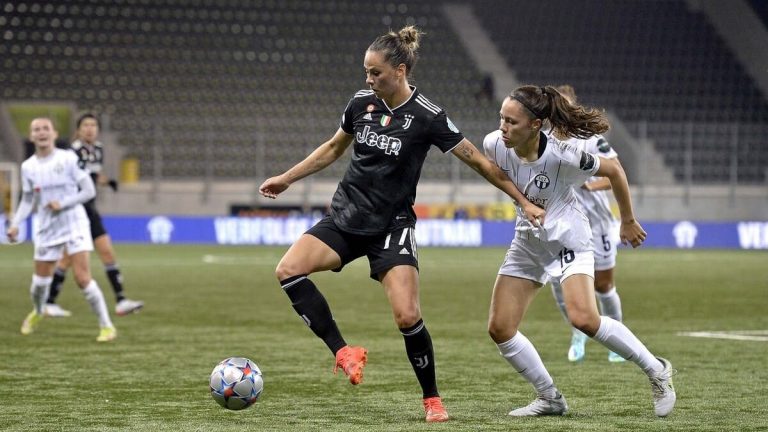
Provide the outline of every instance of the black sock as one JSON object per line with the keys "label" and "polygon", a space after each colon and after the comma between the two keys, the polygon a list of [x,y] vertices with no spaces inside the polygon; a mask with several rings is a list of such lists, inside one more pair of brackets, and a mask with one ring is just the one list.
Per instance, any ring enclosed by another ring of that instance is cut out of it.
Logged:
{"label": "black sock", "polygon": [[126,298],[123,294],[122,276],[120,272],[119,268],[116,263],[114,264],[110,264],[105,266],[106,274],[114,292],[117,302],[121,301]]}
{"label": "black sock", "polygon": [[306,275],[298,275],[286,279],[280,282],[282,287],[292,302],[293,308],[316,335],[322,339],[334,355],[340,349],[346,345],[334,320],[327,301],[314,284]]}
{"label": "black sock", "polygon": [[48,304],[55,304],[66,276],[66,270],[56,267],[52,280],[47,301]]}
{"label": "black sock", "polygon": [[434,353],[430,335],[421,319],[416,324],[411,327],[400,330],[403,336],[407,355],[422,388],[424,398],[439,396],[437,389],[434,360]]}

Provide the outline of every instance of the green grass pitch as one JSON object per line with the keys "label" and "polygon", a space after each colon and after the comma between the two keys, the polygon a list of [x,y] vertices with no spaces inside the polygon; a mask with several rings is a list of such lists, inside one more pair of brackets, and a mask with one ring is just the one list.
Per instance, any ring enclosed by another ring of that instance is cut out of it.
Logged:
{"label": "green grass pitch", "polygon": [[[529,402],[533,391],[502,359],[485,331],[490,292],[504,249],[421,249],[421,308],[434,342],[439,386],[452,419],[446,424],[424,424],[419,390],[381,287],[367,277],[367,261],[359,259],[340,274],[326,272],[312,277],[327,298],[346,340],[370,349],[363,385],[352,387],[342,375],[332,375],[333,357],[295,314],[272,274],[285,248],[245,247],[116,245],[129,297],[146,300],[146,310],[135,316],[113,317],[120,335],[114,343],[96,344],[97,322],[69,276],[59,303],[73,311],[73,318],[46,319],[32,336],[20,336],[19,325],[30,308],[29,285],[32,270],[31,245],[0,248],[0,431],[460,431],[751,431],[768,429],[766,398],[768,342],[685,337],[678,332],[768,330],[768,255],[764,252],[714,251],[621,250],[616,283],[622,298],[626,324],[657,354],[669,358],[676,369],[677,407],[670,417],[658,420],[653,414],[649,382],[634,364],[610,364],[605,349],[589,340],[585,362],[573,366],[565,359],[570,335],[545,287],[531,306],[522,330],[533,341],[571,408],[569,415],[559,418],[512,419],[506,413]],[[211,398],[207,387],[209,373],[220,360],[230,356],[248,356],[264,370],[265,389],[261,399],[253,408],[236,413],[222,409]],[[112,309],[115,301],[98,260],[92,259],[92,269]]]}

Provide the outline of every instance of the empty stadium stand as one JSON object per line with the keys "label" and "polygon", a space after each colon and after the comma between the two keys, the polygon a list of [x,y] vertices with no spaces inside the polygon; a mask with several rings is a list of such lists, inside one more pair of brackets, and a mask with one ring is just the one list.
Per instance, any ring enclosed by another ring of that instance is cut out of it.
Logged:
{"label": "empty stadium stand", "polygon": [[[571,83],[576,89],[581,101],[615,111],[637,133],[644,129],[673,169],[678,180],[689,179],[698,183],[727,182],[729,177],[731,151],[736,151],[739,183],[761,183],[765,181],[768,147],[760,145],[760,139],[768,133],[768,106],[766,100],[709,24],[703,14],[689,11],[684,0],[584,0],[576,7],[569,0],[544,0],[535,2],[478,0],[474,2],[475,12],[487,26],[489,33],[523,81],[558,84]],[[684,154],[687,144],[693,153],[692,164],[686,165]],[[739,147],[732,149],[732,130],[736,131]],[[692,130],[692,136],[686,136],[684,130]]]}
{"label": "empty stadium stand", "polygon": [[[350,0],[332,1],[194,1],[167,0],[154,2],[130,1],[102,6],[86,0],[62,3],[18,2],[5,4],[0,22],[4,37],[0,55],[2,59],[0,98],[8,100],[74,100],[80,107],[108,113],[129,155],[140,159],[142,177],[193,178],[208,175],[217,178],[248,178],[260,171],[271,175],[289,167],[334,133],[347,100],[359,89],[365,87],[362,63],[365,48],[382,32],[415,23],[427,33],[412,80],[422,92],[444,108],[468,137],[477,140],[496,125],[496,103],[474,101],[483,77],[458,46],[435,5],[416,1],[372,4]],[[450,159],[429,156],[436,162],[427,164],[422,177],[448,178]],[[319,175],[339,178],[346,165],[338,162]],[[466,168],[460,168],[459,175],[474,175]]]}
{"label": "empty stadium stand", "polygon": [[[442,15],[440,0],[386,2],[285,0],[175,0],[104,2],[77,0],[65,2],[19,1],[0,5],[0,100],[68,100],[81,108],[107,113],[128,155],[139,159],[142,178],[177,179],[202,178],[241,179],[273,174],[287,169],[333,133],[349,96],[365,86],[362,63],[365,48],[379,33],[413,23],[427,32],[412,82],[443,108],[477,146],[485,133],[497,127],[498,102],[475,98],[483,83],[483,75],[470,59]],[[701,14],[689,11],[683,0],[585,0],[576,7],[569,0],[511,1],[475,0],[474,11],[522,81],[544,84],[573,83],[582,101],[616,111],[634,133],[646,131],[679,179],[708,184],[727,182],[735,164],[740,184],[765,183],[768,149],[760,140],[768,134],[768,103]],[[431,155],[421,178],[435,180],[476,178],[475,174],[451,157]],[[318,175],[325,178],[339,178],[346,165],[341,161]],[[736,151],[736,163],[724,163]]]}

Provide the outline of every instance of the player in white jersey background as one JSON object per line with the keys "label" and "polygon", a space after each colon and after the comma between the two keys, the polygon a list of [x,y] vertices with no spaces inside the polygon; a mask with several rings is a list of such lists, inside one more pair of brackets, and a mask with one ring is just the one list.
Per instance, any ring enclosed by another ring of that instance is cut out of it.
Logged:
{"label": "player in white jersey background", "polygon": [[30,125],[30,139],[34,144],[36,153],[21,164],[22,197],[17,210],[6,233],[11,243],[16,241],[20,226],[33,211],[37,213],[34,225],[34,269],[30,291],[34,307],[24,320],[21,329],[23,335],[32,334],[44,316],[44,307],[56,262],[67,250],[72,260],[76,280],[89,304],[98,318],[100,331],[96,341],[103,342],[114,340],[117,333],[111,321],[103,295],[97,283],[92,279],[89,264],[89,253],[93,248],[88,219],[82,204],[95,196],[95,187],[88,174],[78,166],[76,155],[71,151],[54,148],[57,132],[49,118],[35,118]]}
{"label": "player in white jersey background", "polygon": [[[90,223],[90,230],[94,245],[116,298],[115,313],[121,317],[141,310],[144,305],[143,301],[128,299],[124,293],[123,279],[109,234],[104,227],[101,216],[96,207],[96,198],[94,197],[83,204],[85,210]],[[110,179],[103,173],[104,150],[102,143],[98,139],[100,128],[100,121],[94,114],[86,113],[78,117],[76,124],[76,138],[71,147],[77,156],[79,166],[89,174],[97,187],[109,185],[116,192],[118,185],[116,180]],[[55,317],[65,317],[70,316],[71,312],[61,307],[56,302],[68,270],[71,266],[71,261],[65,252],[64,257],[57,263],[45,309],[45,315]]]}
{"label": "player in white jersey background", "polygon": [[[558,390],[532,343],[518,330],[528,307],[542,285],[550,279],[558,279],[562,287],[565,306],[571,324],[598,342],[636,364],[647,374],[651,384],[656,416],[667,416],[672,410],[677,398],[670,378],[674,372],[669,361],[655,356],[622,322],[598,314],[594,290],[594,260],[589,223],[574,193],[574,187],[580,187],[589,177],[597,175],[609,177],[621,214],[620,240],[638,248],[645,239],[646,233],[634,217],[628,184],[622,167],[613,159],[603,159],[583,151],[570,142],[558,140],[554,135],[585,139],[606,131],[609,126],[604,114],[598,110],[571,104],[553,87],[523,86],[513,91],[504,101],[501,108],[499,129],[487,135],[483,144],[486,156],[503,170],[525,194],[528,200],[546,210],[547,218],[536,225],[530,223],[525,214],[518,214],[515,236],[498,273],[491,301],[488,329],[501,354],[514,369],[536,389],[537,397],[530,405],[510,411],[511,416],[563,415],[568,411],[566,400]],[[547,135],[541,132],[547,120],[555,133]]]}
{"label": "player in white jersey background", "polygon": [[[595,276],[594,283],[601,314],[622,322],[623,315],[620,297],[615,286],[614,271],[619,240],[619,223],[612,211],[608,192],[611,188],[609,179],[602,177],[592,177],[579,187],[574,187],[574,191],[590,223],[595,262]],[[599,134],[586,139],[570,138],[558,135],[557,139],[568,140],[587,153],[595,154],[605,159],[614,159],[618,164],[618,155],[605,138]],[[587,336],[576,328],[572,327],[571,343],[567,355],[569,361],[576,362],[584,359]],[[562,288],[556,279],[551,279],[552,293],[561,312],[568,322],[568,318],[562,293]],[[577,100],[573,87],[569,85],[561,85],[556,89],[573,105]],[[612,362],[622,362],[626,359],[610,350],[607,359]]]}

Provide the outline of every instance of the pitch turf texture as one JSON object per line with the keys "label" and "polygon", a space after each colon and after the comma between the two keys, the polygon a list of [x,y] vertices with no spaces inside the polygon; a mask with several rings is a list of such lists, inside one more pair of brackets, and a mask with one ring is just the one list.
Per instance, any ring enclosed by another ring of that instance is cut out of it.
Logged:
{"label": "pitch turf texture", "polygon": [[[670,358],[677,370],[678,406],[668,419],[655,418],[647,378],[632,364],[610,364],[605,349],[589,340],[586,361],[575,366],[565,359],[570,337],[547,288],[540,292],[529,311],[522,329],[535,345],[572,409],[566,417],[521,419],[507,417],[508,410],[530,403],[534,392],[500,356],[485,331],[491,288],[503,249],[421,249],[421,308],[435,344],[439,387],[452,419],[447,424],[424,424],[419,390],[381,287],[367,277],[367,261],[359,259],[340,274],[326,273],[312,277],[325,294],[347,341],[370,349],[363,385],[352,387],[342,375],[332,375],[333,357],[295,314],[272,274],[285,248],[117,245],[129,297],[146,300],[146,310],[136,316],[114,317],[120,335],[114,343],[96,344],[97,322],[69,276],[59,302],[74,313],[72,318],[44,320],[34,335],[20,336],[19,325],[30,309],[31,246],[0,247],[0,430],[15,431],[394,431],[565,431],[747,431],[768,429],[766,395],[768,342],[684,337],[677,332],[768,330],[768,256],[765,252],[628,250],[620,251],[617,278],[627,324],[657,354]],[[265,389],[260,402],[246,411],[232,412],[220,408],[208,394],[208,375],[216,363],[229,356],[247,356],[256,362],[264,372]],[[97,259],[91,265],[112,310],[115,302]]]}

